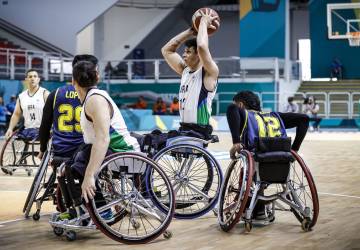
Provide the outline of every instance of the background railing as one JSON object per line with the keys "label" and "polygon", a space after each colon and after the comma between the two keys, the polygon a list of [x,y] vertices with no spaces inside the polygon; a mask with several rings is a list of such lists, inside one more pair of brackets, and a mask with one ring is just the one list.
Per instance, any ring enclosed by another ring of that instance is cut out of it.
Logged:
{"label": "background railing", "polygon": [[[65,81],[71,79],[72,66],[71,68],[72,58],[64,57],[58,53],[52,53],[28,50],[0,48],[0,78],[7,79],[23,79],[27,69],[32,68],[36,69],[44,80],[57,81]],[[112,80],[123,80],[127,81],[142,80],[152,80],[156,82],[161,82],[161,80],[176,79],[180,78],[168,65],[163,59],[144,59],[140,60],[130,59],[129,60],[107,61],[100,61],[99,65],[103,81]],[[241,79],[266,78],[272,81],[277,81],[284,76],[284,69],[285,61],[277,58],[250,58],[229,57],[225,58],[216,58],[214,59],[218,65],[220,73],[219,78],[234,78]],[[293,60],[291,74],[292,79],[301,79],[301,70],[300,63]]]}
{"label": "background railing", "polygon": [[[360,92],[309,92],[281,93],[281,95],[277,92],[255,92],[259,97],[261,101],[262,109],[266,111],[277,111],[281,112],[285,110],[288,96],[294,96],[294,102],[298,104],[299,108],[299,112],[301,112],[303,107],[303,101],[305,97],[314,96],[319,107],[318,116],[326,118],[346,118],[351,119],[360,117]],[[222,93],[217,93],[215,98],[216,106],[215,113],[218,115],[224,114],[221,104],[226,106],[232,103],[232,98],[237,92],[220,92]]]}

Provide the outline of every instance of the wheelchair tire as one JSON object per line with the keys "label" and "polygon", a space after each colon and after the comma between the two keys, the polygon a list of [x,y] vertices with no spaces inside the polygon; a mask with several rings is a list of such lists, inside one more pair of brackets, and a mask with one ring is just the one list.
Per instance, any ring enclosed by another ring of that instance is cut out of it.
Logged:
{"label": "wheelchair tire", "polygon": [[[107,208],[100,208],[96,206],[94,199],[86,204],[88,210],[91,218],[97,228],[110,238],[116,241],[127,244],[139,244],[146,243],[158,237],[164,233],[168,227],[172,219],[175,208],[175,199],[173,190],[170,181],[164,172],[154,161],[139,153],[131,152],[117,153],[105,160],[99,170],[97,177],[97,181],[107,205]],[[165,187],[166,191],[162,195],[171,202],[164,213],[157,208],[160,204],[154,205],[159,201],[153,197],[156,196],[155,191],[148,186],[145,182],[144,174],[149,167],[155,170],[161,177],[157,184]],[[110,209],[115,214],[115,218],[112,223],[102,217],[101,212],[106,212]],[[140,170],[135,170],[135,166],[140,166]],[[146,225],[152,226],[146,229]]]}
{"label": "wheelchair tire", "polygon": [[[17,130],[11,136],[5,143],[2,148],[0,156],[0,166],[2,170],[5,174],[11,174],[18,168],[23,166],[26,171],[30,167],[38,167],[34,161],[35,158],[34,153],[29,154],[25,149],[29,146],[25,141],[17,138]],[[31,161],[33,163],[30,165],[28,165],[27,161]],[[24,153],[25,150],[28,153]],[[28,158],[31,156],[31,159]]]}
{"label": "wheelchair tire", "polygon": [[[41,182],[42,184],[44,178],[46,178],[46,174],[50,157],[50,153],[46,150],[42,159],[38,170],[34,178],[33,182],[26,199],[23,209],[24,214],[25,218],[28,218],[30,211],[35,200],[41,188]],[[50,179],[56,179],[51,177],[48,179],[52,178]],[[53,182],[56,180],[50,180]]]}
{"label": "wheelchair tire", "polygon": [[[302,228],[305,220],[306,222],[306,231],[312,230],[310,229],[315,226],[319,213],[319,202],[318,195],[315,183],[310,171],[303,159],[294,151],[292,151],[292,155],[294,156],[295,160],[290,169],[290,181],[292,176],[298,178],[297,182],[302,181],[306,179],[308,185],[306,185],[302,182],[300,185],[305,187],[308,186],[310,190],[306,192],[303,199],[309,198],[311,199],[310,203],[305,201],[305,204],[300,205],[312,205],[312,208],[308,207],[311,211],[310,210],[311,217],[305,217],[298,211],[293,208],[290,209],[297,219],[302,225]],[[302,173],[296,172],[296,163],[300,166],[299,170],[301,169]],[[291,193],[286,197],[293,201],[295,200]]]}
{"label": "wheelchair tire", "polygon": [[6,140],[2,148],[0,158],[0,162],[1,170],[6,174],[12,175],[12,170],[8,170],[7,167],[10,165],[14,165],[15,167],[16,161],[16,155],[12,147],[12,142],[17,132],[14,132],[11,136],[11,137]]}
{"label": "wheelchair tire", "polygon": [[[154,160],[165,172],[173,184],[176,183],[181,187],[173,187],[176,199],[176,207],[174,217],[178,219],[191,219],[199,217],[207,213],[213,209],[217,203],[223,178],[221,167],[214,157],[205,149],[195,145],[187,144],[177,144],[165,148],[161,150],[154,156]],[[192,157],[198,157],[196,162],[190,166],[187,175],[182,177],[184,179],[179,181],[179,171],[175,168],[188,163],[187,162]],[[209,194],[210,192],[212,196],[208,198],[208,202],[203,200],[204,196]],[[151,173],[147,172],[147,179],[150,183],[152,177]],[[176,163],[177,166],[170,166],[167,164],[171,164],[171,160]],[[206,177],[196,177],[200,174],[206,174]],[[202,208],[197,204],[203,203]],[[197,190],[198,195],[195,194],[195,187]],[[191,197],[193,198],[186,198],[186,196]],[[204,162],[200,162],[202,158]],[[188,188],[192,185],[192,189]],[[181,200],[181,195],[184,195]]]}
{"label": "wheelchair tire", "polygon": [[254,169],[254,162],[250,152],[246,150],[242,150],[240,154],[238,159],[232,161],[227,169],[223,185],[222,186],[219,199],[219,206],[218,219],[221,229],[226,232],[230,231],[240,220],[245,210],[249,195],[253,177]]}

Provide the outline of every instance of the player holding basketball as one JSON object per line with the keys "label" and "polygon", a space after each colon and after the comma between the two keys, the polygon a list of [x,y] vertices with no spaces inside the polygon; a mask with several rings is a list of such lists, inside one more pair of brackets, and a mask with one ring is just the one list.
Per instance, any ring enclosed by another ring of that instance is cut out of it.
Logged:
{"label": "player holding basketball", "polygon": [[16,103],[15,109],[10,121],[8,130],[5,135],[6,139],[10,138],[16,125],[17,125],[22,115],[25,121],[24,126],[25,126],[24,130],[20,131],[18,135],[27,139],[36,139],[38,136],[38,130],[40,126],[43,113],[43,109],[44,105],[49,93],[46,89],[39,86],[40,79],[36,70],[30,68],[26,73],[26,77],[24,82],[26,83],[28,89],[24,91],[20,94],[18,99]]}
{"label": "player holding basketball", "polygon": [[[219,73],[218,67],[214,61],[209,50],[209,44],[208,29],[217,29],[213,24],[217,16],[211,16],[211,10],[207,8],[206,10],[201,12],[202,15],[197,34],[191,27],[172,38],[161,50],[164,57],[167,62],[172,69],[181,76],[181,82],[179,91],[180,111],[181,125],[180,130],[187,124],[203,125],[209,127],[209,121],[211,114],[211,106],[217,87],[217,80]],[[183,44],[186,45],[182,57],[175,51]],[[190,39],[196,34],[196,38]]]}

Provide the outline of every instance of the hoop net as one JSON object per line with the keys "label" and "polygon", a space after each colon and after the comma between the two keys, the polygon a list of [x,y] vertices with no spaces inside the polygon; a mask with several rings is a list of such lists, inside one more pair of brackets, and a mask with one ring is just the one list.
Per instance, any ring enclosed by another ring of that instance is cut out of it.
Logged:
{"label": "hoop net", "polygon": [[358,46],[360,46],[360,32],[350,32],[346,35],[348,36],[349,45],[353,47]]}

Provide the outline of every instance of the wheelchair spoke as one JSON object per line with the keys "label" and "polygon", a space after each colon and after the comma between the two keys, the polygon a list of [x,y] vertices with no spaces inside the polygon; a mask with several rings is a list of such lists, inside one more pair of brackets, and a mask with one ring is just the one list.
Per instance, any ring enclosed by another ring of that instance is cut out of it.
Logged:
{"label": "wheelchair spoke", "polygon": [[194,185],[192,183],[188,183],[188,185],[189,189],[190,189],[195,192],[199,194],[204,198],[207,200],[211,199],[210,198],[209,196],[200,190]]}

